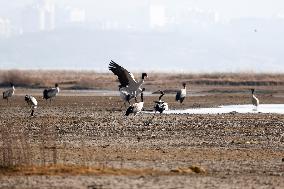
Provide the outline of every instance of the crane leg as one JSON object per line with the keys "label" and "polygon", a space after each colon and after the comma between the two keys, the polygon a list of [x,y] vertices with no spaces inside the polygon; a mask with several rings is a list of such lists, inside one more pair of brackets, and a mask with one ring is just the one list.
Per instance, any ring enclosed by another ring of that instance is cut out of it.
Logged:
{"label": "crane leg", "polygon": [[[124,108],[128,107],[127,106],[125,101],[124,104]],[[122,105],[121,108],[122,110]]]}

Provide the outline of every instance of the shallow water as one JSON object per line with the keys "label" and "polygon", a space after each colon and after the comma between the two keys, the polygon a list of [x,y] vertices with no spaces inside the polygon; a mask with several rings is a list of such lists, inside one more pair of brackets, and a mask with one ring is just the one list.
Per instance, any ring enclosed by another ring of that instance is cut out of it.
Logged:
{"label": "shallow water", "polygon": [[222,114],[234,112],[246,114],[244,113],[267,113],[284,114],[284,104],[262,104],[257,107],[257,109],[252,105],[248,104],[244,104],[246,105],[229,105],[221,106],[214,108],[197,108],[181,110],[172,110],[164,111],[164,113],[169,114]]}

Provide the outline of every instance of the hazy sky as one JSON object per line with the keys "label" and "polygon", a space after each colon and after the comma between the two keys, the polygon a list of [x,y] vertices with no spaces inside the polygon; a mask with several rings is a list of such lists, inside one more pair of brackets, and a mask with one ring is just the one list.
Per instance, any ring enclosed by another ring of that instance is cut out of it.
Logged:
{"label": "hazy sky", "polygon": [[[187,6],[191,7],[198,8],[209,11],[215,11],[219,13],[221,19],[226,19],[244,17],[266,17],[270,18],[280,14],[284,15],[284,0],[55,0],[58,5],[66,5],[84,8],[87,12],[88,18],[92,19],[101,14],[112,14],[112,12],[116,12],[118,10],[137,9],[139,12],[139,8],[145,6],[148,2],[154,3],[154,2],[171,7]],[[15,10],[27,4],[36,1],[34,0],[0,0],[0,15],[10,12],[11,14],[11,10]]]}
{"label": "hazy sky", "polygon": [[[9,38],[0,40],[0,68],[32,68],[47,69],[52,68],[57,69],[92,69],[106,71],[109,60],[114,59],[130,69],[170,70],[181,71],[179,70],[202,72],[227,71],[269,71],[284,72],[284,56],[283,52],[284,46],[283,38],[284,28],[284,0],[54,0],[59,8],[55,11],[62,11],[64,7],[81,8],[85,10],[86,20],[83,25],[77,25],[73,28],[58,24],[53,32],[38,32],[26,35],[24,31],[22,36],[13,35]],[[41,0],[0,0],[0,18],[5,17],[11,20],[12,29],[21,26],[23,11],[26,6]],[[164,19],[163,11],[167,13],[167,23],[170,29],[158,30],[154,27],[149,27],[148,10],[151,4],[155,5],[156,10],[161,10],[162,20]],[[105,30],[108,23],[120,23],[123,27],[134,26],[140,29],[133,32],[129,30]],[[208,15],[215,17],[217,12],[220,21],[227,21],[240,18],[251,18],[235,20],[231,22],[216,22],[210,20],[211,24],[203,25],[202,19],[206,20]],[[188,15],[176,14],[180,10],[187,12],[197,12],[196,20]],[[183,10],[186,8],[195,10],[191,11]],[[279,17],[283,19],[273,19]],[[203,11],[194,11],[198,9]]]}

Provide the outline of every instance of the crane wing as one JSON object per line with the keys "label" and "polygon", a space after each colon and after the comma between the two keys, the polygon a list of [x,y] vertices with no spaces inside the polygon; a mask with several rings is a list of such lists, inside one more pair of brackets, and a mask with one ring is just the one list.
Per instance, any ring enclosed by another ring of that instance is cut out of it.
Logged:
{"label": "crane wing", "polygon": [[121,87],[127,87],[129,85],[133,85],[131,84],[136,83],[135,79],[132,73],[129,72],[124,68],[113,61],[111,60],[110,64],[109,65],[109,70],[113,72],[118,78],[119,82],[121,83]]}

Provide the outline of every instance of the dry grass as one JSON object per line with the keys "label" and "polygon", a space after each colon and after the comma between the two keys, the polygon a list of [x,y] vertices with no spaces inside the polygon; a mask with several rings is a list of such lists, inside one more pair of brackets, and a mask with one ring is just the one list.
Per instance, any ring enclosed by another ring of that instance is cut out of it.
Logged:
{"label": "dry grass", "polygon": [[[52,86],[56,83],[60,83],[62,88],[69,89],[117,89],[118,84],[117,79],[111,72],[107,73],[98,73],[94,71],[66,71],[62,70],[57,71],[45,70],[5,70],[0,72],[0,86],[7,86],[11,82],[15,83],[16,86],[32,88],[38,88]],[[162,87],[171,89],[181,83],[186,82],[191,85],[201,85],[234,86],[275,86],[284,85],[284,74],[274,74],[236,73],[223,73],[201,74],[180,74],[176,73],[172,74],[168,73],[150,73],[145,84],[149,90],[155,87]],[[134,75],[139,79],[140,74],[135,73]]]}
{"label": "dry grass", "polygon": [[[233,183],[237,183],[234,188],[242,188],[246,186],[257,188],[268,187],[272,188],[283,187],[283,168],[283,144],[282,140],[284,119],[283,115],[265,114],[180,115],[141,114],[127,118],[123,115],[126,108],[114,110],[109,107],[118,107],[122,104],[119,96],[106,97],[102,96],[75,96],[82,91],[76,91],[74,96],[59,96],[51,104],[39,99],[40,104],[35,117],[30,118],[21,95],[15,95],[10,105],[5,102],[0,103],[0,133],[0,188],[80,188],[139,188],[143,186],[150,188],[187,188],[191,186],[198,188],[209,187],[208,183],[227,188]],[[191,96],[185,100],[183,107],[176,103],[173,96],[166,96],[165,99],[173,109],[190,108],[196,103],[203,107],[213,106],[221,104],[246,103],[251,98],[246,94],[212,94],[205,96]],[[272,95],[265,99],[263,95],[259,96],[263,103],[284,103],[283,91],[280,91],[279,96]],[[153,102],[158,96],[145,96],[145,107],[152,108]],[[36,175],[28,178],[24,175]],[[221,185],[224,181],[229,184]],[[51,175],[45,177],[37,175]],[[197,183],[192,186],[191,182]]]}
{"label": "dry grass", "polygon": [[202,168],[194,166],[187,168],[180,168],[174,170],[168,171],[164,171],[152,169],[148,168],[149,169],[130,169],[124,168],[102,167],[92,167],[73,165],[50,165],[48,166],[20,166],[4,167],[0,167],[0,175],[5,176],[13,176],[36,175],[47,175],[51,176],[66,175],[104,175],[127,176],[134,176],[141,175],[145,176],[149,175],[153,176],[170,175],[182,175],[195,173],[200,174],[205,174],[205,170]]}
{"label": "dry grass", "polygon": [[182,82],[180,81],[186,82],[190,84],[197,85],[213,85],[240,86],[258,86],[263,85],[261,86],[278,85],[284,85],[283,78],[284,80],[284,74],[273,74],[265,73],[261,74],[251,73],[212,73],[210,74],[164,74],[166,75],[161,74],[157,74],[153,75],[158,79],[156,80],[169,81],[177,81]]}
{"label": "dry grass", "polygon": [[180,167],[176,169],[172,169],[171,172],[175,173],[179,173],[186,174],[193,173],[202,174],[206,174],[206,170],[204,168],[197,166],[191,166],[189,167],[185,167],[187,168],[181,167]]}
{"label": "dry grass", "polygon": [[100,74],[93,71],[68,71],[60,70],[62,71],[40,70],[7,70],[5,71],[0,71],[0,86],[8,86],[10,82],[13,82],[16,86],[34,88],[39,88],[43,87],[54,86],[55,83],[59,83],[67,88],[76,89],[101,88],[106,85],[106,81],[110,78],[110,74]]}

